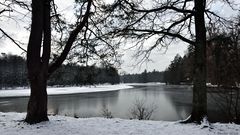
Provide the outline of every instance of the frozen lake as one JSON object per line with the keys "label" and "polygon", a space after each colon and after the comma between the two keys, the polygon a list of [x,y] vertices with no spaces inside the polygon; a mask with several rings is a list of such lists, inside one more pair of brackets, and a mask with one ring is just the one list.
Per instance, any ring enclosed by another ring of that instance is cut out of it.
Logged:
{"label": "frozen lake", "polygon": [[[184,119],[190,115],[191,111],[192,94],[192,90],[191,86],[184,86],[162,85],[158,85],[146,86],[135,86],[134,88],[115,91],[100,92],[88,93],[65,95],[61,95],[49,96],[48,105],[48,114],[56,114],[69,116],[86,117],[102,117],[102,112],[103,108],[106,108],[112,112],[113,117],[128,119],[132,117],[130,113],[131,108],[133,107],[136,100],[143,100],[145,105],[151,108],[153,106],[155,109],[151,118],[153,120],[159,120],[174,121]],[[28,97],[13,97],[11,98],[0,98],[0,112],[26,112]],[[215,109],[214,105],[210,105],[208,111],[210,119],[214,120],[215,119],[219,119],[221,116],[216,117],[215,112],[219,112],[219,110]]]}

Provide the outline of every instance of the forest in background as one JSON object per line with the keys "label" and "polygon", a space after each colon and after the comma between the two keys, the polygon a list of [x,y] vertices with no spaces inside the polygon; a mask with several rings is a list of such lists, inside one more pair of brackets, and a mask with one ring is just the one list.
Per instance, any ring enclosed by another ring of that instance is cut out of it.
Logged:
{"label": "forest in background", "polygon": [[145,71],[139,74],[127,74],[121,75],[120,80],[122,81],[120,82],[127,83],[140,83],[155,82],[164,82],[164,71],[160,71],[162,72],[154,70],[151,72],[146,71],[148,70],[143,70]]}
{"label": "forest in background", "polygon": [[[48,86],[59,85],[63,86],[68,85],[88,85],[108,83],[112,84],[121,83],[136,83],[159,82],[163,82],[167,84],[192,84],[193,80],[193,63],[194,55],[193,50],[194,50],[193,46],[189,46],[188,49],[183,57],[178,54],[173,59],[170,64],[165,71],[158,71],[154,70],[150,72],[144,69],[144,72],[137,74],[125,74],[120,76],[117,70],[113,67],[108,66],[104,67],[90,66],[81,66],[74,64],[70,64],[64,65],[53,74],[48,82]],[[240,52],[239,43],[233,39],[237,36],[230,33],[231,34],[221,33],[223,34],[218,34],[209,39],[207,45],[207,82],[214,85],[230,87],[235,86],[239,87],[240,77]],[[26,62],[24,58],[20,56],[2,53],[0,57],[0,88],[11,87],[28,86],[26,66]]]}
{"label": "forest in background", "polygon": [[[239,87],[240,79],[240,45],[238,39],[240,34],[239,29],[231,30],[227,32],[212,32],[212,35],[209,35],[207,43],[206,53],[207,57],[207,83],[214,85],[228,87]],[[156,82],[164,82],[167,84],[177,84],[175,85],[184,84],[192,84],[193,80],[194,56],[194,46],[189,46],[184,56],[177,54],[171,62],[171,64],[167,67],[165,71],[161,72],[156,71],[148,72],[146,70],[140,74],[128,74],[121,76],[122,82],[129,83],[133,83]]]}
{"label": "forest in background", "polygon": [[[71,85],[86,85],[101,84],[106,83],[115,84],[120,82],[120,77],[119,77],[117,69],[113,67],[107,66],[103,67],[91,66],[81,66],[74,64],[68,64],[61,66],[61,68],[56,71],[49,79],[48,84],[49,86],[58,85],[62,86]],[[2,53],[0,56],[0,88],[15,87],[28,86],[27,74],[26,65],[26,61],[23,57],[15,55],[8,54]]]}
{"label": "forest in background", "polygon": [[[48,82],[48,86],[59,85],[63,86],[68,85],[88,85],[108,83],[112,84],[121,83],[136,83],[159,82],[163,82],[167,84],[192,84],[193,80],[194,54],[194,46],[189,46],[188,49],[183,57],[177,54],[165,71],[158,71],[154,70],[149,73],[146,69],[144,72],[137,74],[124,74],[120,76],[116,68],[110,66],[106,66],[98,67],[94,65],[92,66],[80,66],[76,64],[65,64],[53,74]],[[240,49],[238,39],[239,33],[239,29],[234,31],[222,32],[212,32],[212,35],[208,38],[206,51],[207,59],[207,82],[218,86],[233,87],[239,87],[240,77]],[[26,65],[26,60],[20,56],[2,53],[0,56],[0,88],[11,87],[28,86],[27,74]]]}
{"label": "forest in background", "polygon": [[[212,36],[207,42],[206,54],[207,56],[207,83],[211,83],[211,84],[219,86],[232,87],[232,86],[239,87],[240,79],[240,45],[238,39],[239,33],[239,29],[237,33],[231,31],[228,33],[219,33]],[[193,50],[194,50],[193,46],[189,46],[189,47],[186,53],[183,57],[177,54],[174,59],[169,66],[165,71],[164,76],[164,81],[168,84],[172,84],[191,83],[193,80],[193,72],[194,54]]]}

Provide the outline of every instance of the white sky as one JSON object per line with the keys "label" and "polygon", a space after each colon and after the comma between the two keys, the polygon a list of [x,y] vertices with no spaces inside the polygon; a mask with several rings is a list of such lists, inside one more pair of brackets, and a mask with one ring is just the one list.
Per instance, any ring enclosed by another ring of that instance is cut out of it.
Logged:
{"label": "white sky", "polygon": [[[178,42],[180,43],[170,45],[167,50],[168,51],[163,50],[158,52],[157,51],[153,51],[151,56],[150,57],[151,60],[153,60],[152,62],[144,63],[140,66],[132,66],[136,64],[136,60],[132,57],[135,51],[136,50],[130,50],[123,52],[125,53],[122,60],[124,61],[121,67],[120,72],[135,73],[144,72],[142,71],[146,69],[149,71],[156,70],[161,71],[165,70],[170,63],[172,61],[176,54],[180,54],[182,57],[187,48],[187,45],[181,42]],[[25,21],[26,22],[23,22],[17,23],[12,19],[0,18],[0,24],[1,28],[8,32],[8,34],[15,38],[16,39],[24,43],[27,43],[28,41],[29,32],[25,30],[25,27],[28,27],[28,23],[27,23],[28,21],[30,25],[30,20],[31,16],[30,13],[24,18],[22,18],[21,12],[19,13],[12,13],[12,15],[17,17],[21,16],[20,20],[21,19]],[[3,53],[21,54],[22,51],[8,39],[0,39],[0,53],[5,52]],[[73,6],[72,4],[73,0],[56,0],[55,4],[56,3],[61,11],[65,14],[67,19],[71,19],[73,17],[72,10]],[[212,9],[218,13],[225,16],[232,16],[233,13],[231,9],[228,7],[219,2],[217,2],[210,8]],[[0,4],[0,11],[3,7],[2,4],[1,6]],[[22,47],[26,48],[26,45]],[[106,0],[109,1],[113,1],[111,0]],[[17,10],[17,6],[16,9],[14,10]]]}

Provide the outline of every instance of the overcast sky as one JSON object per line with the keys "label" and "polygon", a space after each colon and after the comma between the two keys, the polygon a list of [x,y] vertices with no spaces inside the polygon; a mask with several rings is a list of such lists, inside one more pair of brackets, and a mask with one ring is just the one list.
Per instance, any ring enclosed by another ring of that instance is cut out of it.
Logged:
{"label": "overcast sky", "polygon": [[[143,63],[141,67],[139,66],[132,66],[136,64],[136,60],[132,57],[135,51],[136,50],[130,50],[122,52],[124,55],[122,59],[123,61],[120,72],[135,73],[144,72],[142,71],[146,69],[149,71],[156,70],[161,71],[165,70],[170,63],[173,59],[176,54],[180,54],[182,57],[187,48],[187,45],[183,43],[182,44],[181,42],[170,45],[167,50],[163,49],[160,51],[153,51],[151,56],[150,57],[151,61],[153,62]],[[7,31],[9,35],[10,35],[16,39],[24,43],[28,43],[28,39],[29,33],[25,28],[29,26],[31,16],[29,12],[28,15],[23,18],[22,14],[26,14],[25,12],[20,10],[16,7],[14,11],[21,11],[17,13],[12,13],[12,17],[17,17],[23,21],[17,22],[12,19],[8,19],[3,17],[0,17],[0,26],[3,30]],[[5,38],[5,39],[1,38],[3,39],[0,39],[0,52],[16,54],[21,54],[22,51],[17,47],[12,42]],[[73,8],[72,1],[74,0],[56,0],[56,3],[61,11],[65,14],[68,19],[71,19],[73,16],[71,8],[72,9]],[[219,2],[216,2],[214,6],[212,7],[211,8],[218,13],[225,16],[231,16],[234,12],[228,7]],[[5,6],[1,5],[0,5],[0,11]],[[22,47],[26,48],[26,45]],[[107,0],[110,1],[112,0]]]}

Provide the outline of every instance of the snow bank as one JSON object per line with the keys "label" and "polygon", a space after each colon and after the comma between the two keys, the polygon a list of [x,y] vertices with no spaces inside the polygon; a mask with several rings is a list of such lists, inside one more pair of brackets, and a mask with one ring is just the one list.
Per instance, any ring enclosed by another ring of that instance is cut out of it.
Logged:
{"label": "snow bank", "polygon": [[157,82],[150,82],[148,83],[124,83],[125,85],[134,86],[152,86],[161,85],[165,85],[165,83]]}
{"label": "snow bank", "polygon": [[44,122],[37,124],[33,125],[29,125],[20,121],[24,119],[25,113],[0,113],[0,131],[1,135],[34,135],[32,134],[41,135],[223,135],[227,134],[232,135],[239,135],[240,125],[230,124],[219,124],[221,123],[212,124],[211,127],[204,127],[203,125],[187,124],[181,124],[176,122],[156,121],[145,121],[131,120],[115,119],[93,118],[80,118],[78,119],[70,117],[60,116],[50,116],[50,122]]}
{"label": "snow bank", "polygon": [[[52,88],[47,88],[48,95],[52,95],[69,94],[83,93],[96,92],[111,91],[123,89],[133,88],[133,86],[131,86],[124,84],[118,84],[116,85],[100,85],[88,87],[84,86],[85,87],[70,87]],[[30,94],[30,89],[21,88],[23,89],[6,90],[0,90],[0,97],[18,97],[29,96]]]}

